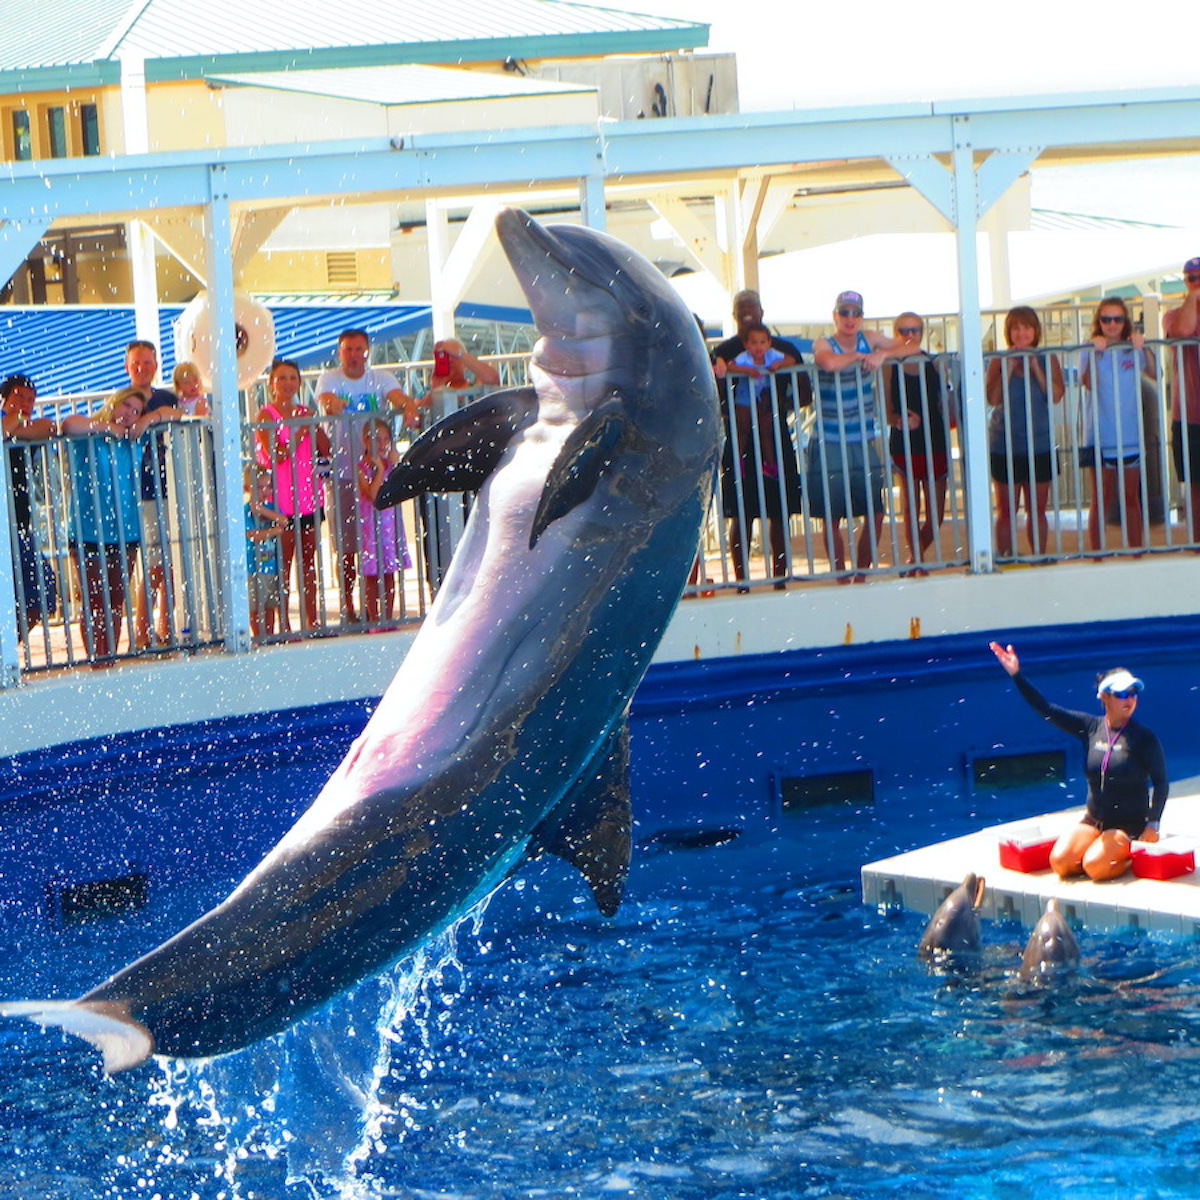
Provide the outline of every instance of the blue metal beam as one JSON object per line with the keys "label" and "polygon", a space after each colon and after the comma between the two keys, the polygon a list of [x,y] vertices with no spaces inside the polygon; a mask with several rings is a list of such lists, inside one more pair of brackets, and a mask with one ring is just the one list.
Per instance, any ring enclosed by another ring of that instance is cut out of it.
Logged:
{"label": "blue metal beam", "polygon": [[349,195],[488,191],[549,185],[577,186],[579,180],[600,178],[609,183],[668,177],[682,178],[852,160],[881,161],[939,155],[947,162],[955,150],[954,120],[969,117],[971,149],[976,153],[1108,147],[1142,153],[1147,145],[1184,152],[1200,151],[1200,90],[1185,96],[1129,93],[1116,102],[1071,108],[1069,96],[1038,108],[1011,101],[1008,108],[966,112],[964,106],[909,105],[812,113],[776,113],[604,123],[600,125],[504,130],[287,146],[237,148],[108,159],[79,159],[9,164],[0,185],[4,211],[10,220],[54,219],[206,204],[209,166],[223,167],[232,203],[260,203]]}

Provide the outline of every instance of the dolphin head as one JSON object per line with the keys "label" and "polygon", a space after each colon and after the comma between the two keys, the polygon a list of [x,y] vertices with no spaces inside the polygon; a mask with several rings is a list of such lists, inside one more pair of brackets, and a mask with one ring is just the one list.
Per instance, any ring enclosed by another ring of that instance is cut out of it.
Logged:
{"label": "dolphin head", "polygon": [[952,966],[968,964],[979,954],[981,942],[978,911],[982,904],[986,888],[984,879],[970,872],[958,887],[950,892],[934,914],[926,928],[918,949],[919,957],[938,966]]}
{"label": "dolphin head", "polygon": [[1080,956],[1078,943],[1056,900],[1052,898],[1047,901],[1044,912],[1029,938],[1018,975],[1023,982],[1039,986],[1052,984],[1073,973],[1078,965]]}
{"label": "dolphin head", "polygon": [[[686,454],[690,440],[698,451],[712,444],[719,421],[716,391],[706,347],[695,318],[661,273],[639,254],[612,237],[586,227],[570,225],[543,226],[521,210],[506,209],[496,217],[497,235],[525,294],[541,337],[533,353],[533,368],[570,385],[577,403],[589,410],[613,394],[619,394],[643,433]],[[671,403],[663,403],[663,388],[669,380]]]}

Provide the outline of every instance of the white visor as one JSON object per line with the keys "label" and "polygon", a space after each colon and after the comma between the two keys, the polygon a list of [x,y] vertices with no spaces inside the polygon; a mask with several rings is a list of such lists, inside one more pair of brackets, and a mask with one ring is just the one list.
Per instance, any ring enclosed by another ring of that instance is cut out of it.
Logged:
{"label": "white visor", "polygon": [[1139,694],[1144,688],[1143,682],[1126,670],[1122,669],[1111,672],[1102,678],[1098,686],[1097,694],[1098,698],[1107,692],[1120,692],[1133,691]]}

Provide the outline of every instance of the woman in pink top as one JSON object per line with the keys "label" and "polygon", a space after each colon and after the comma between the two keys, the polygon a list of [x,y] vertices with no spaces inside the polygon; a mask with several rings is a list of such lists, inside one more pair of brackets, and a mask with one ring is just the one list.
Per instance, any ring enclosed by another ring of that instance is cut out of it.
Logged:
{"label": "woman in pink top", "polygon": [[316,477],[316,457],[329,457],[331,450],[328,435],[317,425],[291,423],[316,415],[299,398],[301,375],[297,363],[278,359],[271,368],[268,384],[272,399],[259,413],[257,419],[265,428],[257,433],[257,457],[261,467],[274,466],[276,508],[289,520],[281,536],[285,597],[281,612],[281,628],[287,630],[289,626],[286,591],[299,533],[300,559],[297,582],[300,590],[303,628],[309,631],[318,627],[316,555],[317,539],[316,525],[320,491]]}

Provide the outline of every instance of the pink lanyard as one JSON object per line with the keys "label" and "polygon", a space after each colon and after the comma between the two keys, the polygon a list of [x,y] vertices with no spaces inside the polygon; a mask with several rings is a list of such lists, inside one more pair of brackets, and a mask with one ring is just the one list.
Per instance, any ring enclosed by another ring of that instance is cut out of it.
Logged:
{"label": "pink lanyard", "polygon": [[1124,727],[1116,731],[1114,736],[1106,716],[1105,723],[1108,739],[1108,745],[1101,766],[1101,790],[1103,791],[1106,785],[1107,772],[1114,747],[1124,731]]}

